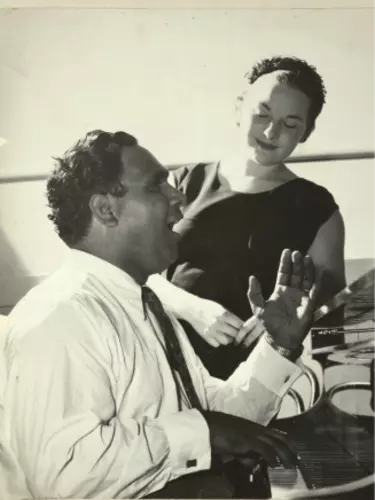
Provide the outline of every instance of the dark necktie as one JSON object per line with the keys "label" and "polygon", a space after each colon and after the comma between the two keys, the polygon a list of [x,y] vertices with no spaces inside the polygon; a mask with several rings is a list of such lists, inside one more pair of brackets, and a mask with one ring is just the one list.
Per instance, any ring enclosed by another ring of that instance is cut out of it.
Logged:
{"label": "dark necktie", "polygon": [[[177,372],[190,402],[192,408],[202,411],[203,409],[196,392],[177,336],[173,326],[158,297],[149,287],[142,286],[142,298],[145,315],[147,318],[146,304],[154,315],[159,324],[165,340],[167,358],[170,364],[176,385],[179,399],[180,411],[181,409],[181,396],[179,384],[175,377],[174,373]],[[241,464],[235,461],[228,464],[223,464],[220,457],[213,455],[211,467],[214,474],[210,479],[211,482],[217,479],[217,474],[224,483],[219,483],[220,491],[224,489],[229,494],[224,498],[270,498],[270,490],[264,497],[262,488],[259,495],[253,496],[255,484],[249,485],[249,470]],[[165,498],[174,496],[164,487],[155,498]],[[198,498],[201,491],[201,485],[200,490],[196,493]],[[184,487],[182,483],[182,491]]]}
{"label": "dark necktie", "polygon": [[[192,381],[177,335],[171,322],[163,307],[161,302],[155,293],[149,288],[143,285],[142,290],[142,297],[144,308],[146,303],[158,322],[161,330],[163,334],[166,346],[167,357],[173,372],[173,370],[179,374],[181,381],[192,407],[202,411],[202,407]],[[180,396],[178,381],[176,381],[177,388]]]}

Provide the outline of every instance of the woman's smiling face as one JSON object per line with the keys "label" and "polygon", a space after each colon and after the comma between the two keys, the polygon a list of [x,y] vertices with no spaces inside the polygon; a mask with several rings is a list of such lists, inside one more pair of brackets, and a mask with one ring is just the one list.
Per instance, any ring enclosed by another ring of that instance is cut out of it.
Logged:
{"label": "woman's smiling face", "polygon": [[282,163],[294,150],[303,137],[308,126],[310,104],[310,99],[306,94],[283,81],[283,71],[276,71],[262,76],[252,84],[250,88],[245,95],[240,110],[239,126],[241,135],[248,153],[248,157],[261,165],[270,166]]}

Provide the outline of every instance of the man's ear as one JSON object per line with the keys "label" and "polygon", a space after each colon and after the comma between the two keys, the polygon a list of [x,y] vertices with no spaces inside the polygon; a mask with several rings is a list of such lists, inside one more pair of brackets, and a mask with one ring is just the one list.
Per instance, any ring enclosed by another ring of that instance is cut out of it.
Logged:
{"label": "man's ear", "polygon": [[94,194],[91,198],[89,203],[92,213],[93,217],[99,221],[102,224],[108,227],[113,227],[117,226],[118,222],[118,218],[115,214],[115,208],[113,205],[113,201],[111,197],[105,194]]}

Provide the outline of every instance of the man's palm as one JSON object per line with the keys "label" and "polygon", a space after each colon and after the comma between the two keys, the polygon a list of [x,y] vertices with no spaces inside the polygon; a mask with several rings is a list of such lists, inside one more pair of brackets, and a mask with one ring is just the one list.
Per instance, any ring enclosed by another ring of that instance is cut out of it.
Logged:
{"label": "man's palm", "polygon": [[292,253],[288,250],[284,250],[280,260],[280,266],[274,291],[267,302],[263,298],[258,281],[251,276],[248,295],[249,301],[254,314],[264,325],[265,329],[271,334],[277,344],[291,348],[298,347],[303,341],[308,331],[316,298],[317,288],[314,282],[314,265],[309,257],[302,258],[299,252]]}
{"label": "man's palm", "polygon": [[309,297],[301,291],[284,286],[277,286],[270,298],[266,303],[262,314],[264,325],[266,329],[271,335],[275,335],[295,337],[306,332],[311,321],[311,301]]}

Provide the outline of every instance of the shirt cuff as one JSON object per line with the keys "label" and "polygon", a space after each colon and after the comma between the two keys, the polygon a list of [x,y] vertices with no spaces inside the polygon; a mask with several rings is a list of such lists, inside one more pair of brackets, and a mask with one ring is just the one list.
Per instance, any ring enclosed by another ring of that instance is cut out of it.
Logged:
{"label": "shirt cuff", "polygon": [[251,364],[251,370],[258,381],[269,390],[282,398],[293,384],[301,375],[303,371],[303,366],[300,362],[294,363],[279,354],[262,336],[257,345],[251,354],[248,359]]}
{"label": "shirt cuff", "polygon": [[169,444],[169,458],[171,470],[171,480],[184,475],[209,469],[211,465],[211,452],[209,428],[205,419],[197,409],[183,411],[157,419],[157,423],[162,427]]}

